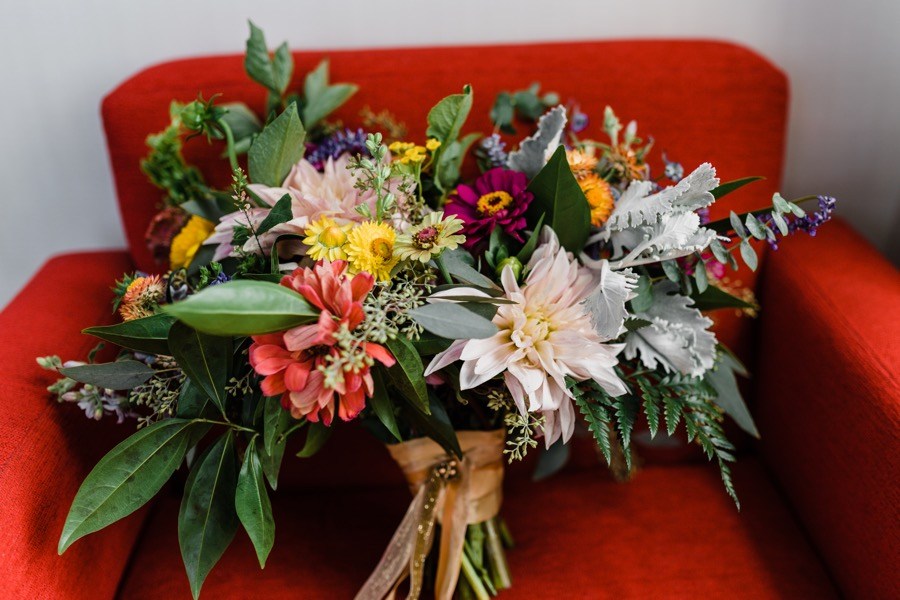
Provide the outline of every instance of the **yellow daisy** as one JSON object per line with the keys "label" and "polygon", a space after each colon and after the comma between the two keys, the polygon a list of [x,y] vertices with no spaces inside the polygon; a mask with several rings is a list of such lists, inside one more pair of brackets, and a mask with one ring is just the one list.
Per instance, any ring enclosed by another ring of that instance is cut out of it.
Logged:
{"label": "yellow daisy", "polygon": [[602,226],[608,219],[614,207],[614,198],[611,188],[607,182],[595,174],[591,174],[580,179],[579,184],[587,199],[590,206],[591,224],[596,227]]}
{"label": "yellow daisy", "polygon": [[433,212],[426,215],[422,222],[418,225],[410,227],[406,233],[398,236],[396,240],[395,253],[401,260],[416,260],[426,263],[445,249],[453,250],[465,241],[465,235],[458,235],[465,223],[455,216],[450,216],[444,219],[444,212]]}
{"label": "yellow daisy", "polygon": [[175,270],[189,266],[201,244],[214,232],[214,223],[198,216],[192,216],[188,222],[174,238],[170,245],[169,260],[171,269]]}
{"label": "yellow daisy", "polygon": [[362,271],[372,274],[378,281],[389,281],[392,268],[399,262],[399,257],[395,256],[394,249],[396,238],[395,230],[389,224],[366,221],[352,228],[348,235],[348,241],[344,247],[350,266],[351,273],[356,273]]}
{"label": "yellow daisy", "polygon": [[348,257],[342,247],[347,243],[349,231],[353,228],[353,224],[339,225],[332,219],[323,215],[320,219],[309,224],[305,230],[306,237],[302,242],[308,246],[307,255],[316,260],[326,259],[331,261],[344,260]]}

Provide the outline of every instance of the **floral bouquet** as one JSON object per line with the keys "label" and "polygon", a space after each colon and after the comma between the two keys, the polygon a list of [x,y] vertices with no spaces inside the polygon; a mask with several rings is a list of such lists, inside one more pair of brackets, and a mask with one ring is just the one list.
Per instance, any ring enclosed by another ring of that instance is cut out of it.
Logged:
{"label": "floral bouquet", "polygon": [[[359,421],[383,441],[408,480],[414,500],[358,598],[381,600],[406,585],[410,599],[432,588],[436,597],[487,598],[512,584],[505,554],[512,541],[501,516],[503,466],[541,445],[549,451],[563,447],[579,426],[590,430],[606,463],[631,470],[634,424],[645,415],[651,437],[663,426],[671,436],[683,422],[685,434],[718,464],[726,492],[737,501],[728,466],[735,457],[722,427],[725,414],[754,436],[757,431],[735,383],[744,367],[714,336],[707,310],[756,311],[753,295],[726,283],[725,272],[742,262],[756,269],[754,239],[771,243],[799,229],[811,233],[832,214],[834,199],[823,197],[789,201],[776,194],[769,208],[710,223],[708,206],[757,178],[721,183],[707,162],[685,175],[680,164],[666,160],[663,176],[653,178],[645,158],[652,148],[607,107],[592,140],[586,114],[535,87],[498,96],[493,108],[494,134],[461,134],[474,97],[469,87],[442,100],[427,113],[427,139],[409,140],[389,112],[361,114],[361,129],[347,129],[327,117],[357,90],[356,86],[330,83],[327,61],[306,75],[301,94],[288,91],[294,64],[285,44],[270,55],[261,31],[252,25],[245,62],[248,75],[269,90],[264,114],[258,115],[245,105],[206,100],[171,104],[171,126],[147,139],[150,151],[141,168],[165,194],[165,206],[148,227],[147,242],[167,268],[162,274],[130,273],[116,284],[114,306],[122,322],[85,331],[122,349],[114,362],[38,360],[63,376],[50,390],[94,417],[136,418],[138,431],[110,451],[89,474],[75,497],[59,543],[59,550],[135,511],[151,499],[182,464],[188,471],[178,523],[180,547],[194,597],[241,525],[248,532],[262,567],[276,539],[268,489],[275,490],[288,437],[305,436],[299,458],[310,458],[344,422]],[[180,153],[187,138],[200,135],[223,142],[233,185],[227,190],[212,189]],[[529,127],[531,134],[513,145],[516,125]],[[808,199],[819,201],[812,214],[799,206]]]}

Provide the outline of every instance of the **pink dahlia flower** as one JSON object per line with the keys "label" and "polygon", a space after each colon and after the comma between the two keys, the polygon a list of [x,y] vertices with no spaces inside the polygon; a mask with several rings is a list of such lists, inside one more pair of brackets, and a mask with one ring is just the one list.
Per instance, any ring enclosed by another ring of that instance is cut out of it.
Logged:
{"label": "pink dahlia flower", "polygon": [[[312,268],[300,268],[283,278],[281,284],[298,292],[308,301],[322,311],[317,323],[299,326],[281,333],[255,336],[249,352],[250,362],[256,372],[263,377],[261,388],[266,396],[281,396],[282,406],[291,411],[292,416],[330,425],[336,411],[342,420],[352,420],[365,408],[365,399],[373,394],[373,380],[369,369],[375,360],[389,367],[396,361],[382,345],[364,341],[350,351],[339,343],[334,334],[343,328],[351,332],[364,321],[362,302],[374,285],[374,279],[367,273],[359,273],[351,279],[346,276],[347,263],[343,261],[321,261]],[[336,375],[334,365],[340,366]]]}
{"label": "pink dahlia flower", "polygon": [[526,190],[528,183],[526,175],[520,172],[501,168],[494,168],[487,171],[476,180],[473,185],[459,185],[444,209],[446,214],[458,216],[465,224],[462,232],[466,235],[465,247],[471,249],[483,245],[496,227],[501,227],[503,231],[519,241],[524,241],[521,233],[526,225],[525,213],[533,198],[532,194]]}
{"label": "pink dahlia flower", "polygon": [[[576,418],[571,394],[566,385],[566,377],[579,381],[593,380],[613,397],[626,393],[627,389],[614,370],[618,363],[617,356],[624,344],[607,344],[595,330],[582,303],[599,282],[590,270],[579,265],[560,245],[553,231],[546,227],[542,233],[542,242],[529,261],[524,285],[519,285],[509,265],[502,270],[501,279],[506,298],[516,303],[500,305],[493,321],[499,331],[487,339],[457,340],[444,352],[437,355],[425,371],[427,376],[457,360],[461,360],[460,389],[474,388],[502,374],[505,383],[521,414],[536,413],[544,417],[543,431],[547,448],[561,437],[565,443],[572,436]],[[473,289],[466,294],[478,293]]]}

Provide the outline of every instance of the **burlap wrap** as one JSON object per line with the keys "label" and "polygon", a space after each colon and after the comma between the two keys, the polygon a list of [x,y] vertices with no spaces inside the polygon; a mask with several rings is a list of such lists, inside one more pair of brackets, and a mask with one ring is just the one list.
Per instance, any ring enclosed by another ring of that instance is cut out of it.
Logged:
{"label": "burlap wrap", "polygon": [[433,440],[422,438],[388,446],[389,451],[404,473],[414,497],[407,512],[374,571],[357,595],[355,600],[381,600],[394,597],[398,586],[409,575],[410,581],[409,600],[417,599],[421,593],[424,563],[432,544],[435,520],[441,521],[442,529],[438,567],[435,583],[435,599],[449,600],[454,592],[459,574],[467,524],[484,522],[498,514],[502,501],[504,430],[490,431],[461,431],[457,433],[463,456],[461,461],[449,455]]}

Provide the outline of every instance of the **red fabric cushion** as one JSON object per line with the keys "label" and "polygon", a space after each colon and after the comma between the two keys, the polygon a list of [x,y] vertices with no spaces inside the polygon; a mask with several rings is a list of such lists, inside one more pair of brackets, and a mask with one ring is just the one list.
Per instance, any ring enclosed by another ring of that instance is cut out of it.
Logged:
{"label": "red fabric cushion", "polygon": [[78,253],[54,258],[43,267],[0,316],[0,374],[7,408],[0,423],[0,489],[4,490],[0,508],[0,545],[5,566],[0,583],[0,598],[112,598],[144,516],[139,514],[75,543],[62,557],[57,556],[57,543],[71,502],[85,475],[113,445],[133,431],[133,423],[117,427],[114,422],[90,422],[75,405],[56,405],[45,388],[57,378],[37,365],[34,357],[57,353],[64,359],[84,359],[96,340],[77,334],[81,328],[111,320],[110,284],[132,265],[127,252]]}
{"label": "red fabric cushion", "polygon": [[[598,469],[567,473],[538,484],[515,478],[508,487],[503,511],[518,545],[508,553],[514,585],[502,598],[645,598],[649,597],[828,598],[837,596],[827,575],[757,462],[747,458],[736,468],[736,481],[745,508],[739,513],[724,492],[715,469],[708,465],[646,468],[628,485],[615,484]],[[264,570],[257,570],[252,545],[242,532],[205,582],[201,598],[350,598],[372,570],[410,500],[401,485],[275,495],[276,544]],[[158,505],[138,545],[119,595],[130,600],[191,598],[177,546],[177,498],[173,496]]]}
{"label": "red fabric cushion", "polygon": [[763,305],[756,401],[757,420],[763,436],[760,448],[842,589],[850,596],[861,598],[900,598],[900,581],[896,576],[900,555],[900,532],[897,528],[900,502],[900,376],[900,273],[844,223],[838,220],[823,227],[815,239],[798,234],[771,255],[762,283]]}

